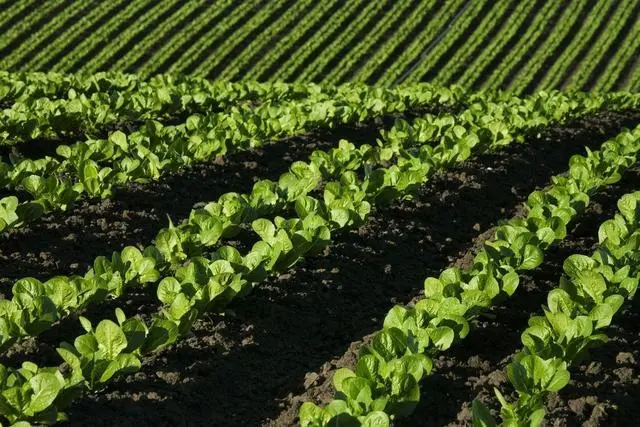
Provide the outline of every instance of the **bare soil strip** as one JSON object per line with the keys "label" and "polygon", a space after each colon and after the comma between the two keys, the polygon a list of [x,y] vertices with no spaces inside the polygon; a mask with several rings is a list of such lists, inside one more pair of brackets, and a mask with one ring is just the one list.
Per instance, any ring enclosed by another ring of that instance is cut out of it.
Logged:
{"label": "bare soil strip", "polygon": [[[333,394],[328,380],[336,367],[353,365],[361,339],[380,327],[384,315],[394,303],[406,303],[419,294],[425,276],[437,274],[450,264],[465,262],[499,220],[518,214],[530,191],[546,186],[551,175],[565,171],[571,155],[584,152],[584,145],[594,148],[619,132],[622,126],[630,127],[640,121],[640,113],[604,113],[561,127],[547,129],[527,145],[516,144],[501,153],[482,155],[429,182],[413,199],[376,211],[368,224],[358,230],[334,236],[335,243],[323,256],[311,257],[278,278],[270,279],[245,299],[233,305],[225,316],[213,314],[195,324],[193,335],[161,353],[145,358],[142,372],[111,383],[106,390],[82,398],[69,409],[70,425],[149,425],[282,426],[295,425],[298,405],[305,400],[327,402]],[[229,156],[223,164],[202,165],[153,184],[131,187],[111,201],[83,205],[70,214],[54,216],[28,230],[10,235],[2,248],[0,262],[5,282],[27,275],[42,277],[84,270],[92,258],[127,244],[146,244],[165,223],[167,214],[174,219],[184,217],[195,201],[215,199],[222,191],[247,191],[256,178],[275,178],[293,159],[302,158],[315,147],[328,147],[339,138],[371,143],[375,137],[375,126],[330,133],[269,146],[266,150]],[[439,370],[425,387],[455,394],[455,399],[444,394],[427,400],[408,425],[432,425],[455,421],[459,412],[464,425],[465,404],[475,396],[469,388],[473,360],[489,357],[488,373],[502,369],[501,361],[515,351],[519,343],[517,333],[486,355],[486,345],[481,338],[469,338],[469,350],[456,349],[437,362]],[[36,339],[10,349],[2,361],[12,363],[28,358],[41,363],[59,363],[54,350],[59,341],[81,331],[73,318]],[[128,313],[150,314],[159,307],[152,288],[88,310],[85,315],[94,320],[113,316],[113,308],[120,306]],[[508,329],[518,332],[524,319],[499,314]],[[507,337],[487,322],[488,335]],[[437,420],[426,417],[435,414],[428,402],[439,402]],[[447,366],[454,370],[455,381],[447,377]],[[483,328],[469,336],[482,336]],[[607,205],[602,199],[594,207]],[[532,288],[525,283],[522,293]]]}

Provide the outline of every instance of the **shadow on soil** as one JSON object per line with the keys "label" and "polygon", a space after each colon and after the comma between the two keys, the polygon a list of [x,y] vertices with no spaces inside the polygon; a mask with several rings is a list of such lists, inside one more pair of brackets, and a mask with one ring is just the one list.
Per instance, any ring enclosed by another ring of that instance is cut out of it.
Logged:
{"label": "shadow on soil", "polygon": [[[334,236],[335,243],[325,255],[304,260],[288,273],[265,282],[243,301],[239,301],[226,316],[211,315],[197,323],[191,336],[166,351],[145,359],[143,370],[136,375],[114,382],[103,392],[85,397],[74,404],[69,413],[73,425],[214,425],[219,426],[294,425],[300,400],[327,401],[333,393],[324,381],[335,367],[353,364],[353,353],[343,354],[350,344],[380,327],[384,313],[395,303],[405,303],[417,294],[425,277],[436,274],[467,252],[478,235],[496,225],[497,220],[513,216],[531,191],[548,184],[550,175],[564,172],[571,154],[584,152],[583,146],[595,147],[618,132],[621,126],[632,127],[640,118],[639,114],[602,114],[564,127],[542,131],[542,138],[523,146],[513,146],[505,151],[476,158],[433,180],[422,188],[413,201],[400,202],[373,214],[370,223],[358,230]],[[445,414],[447,419],[456,414],[458,404],[455,411]]]}

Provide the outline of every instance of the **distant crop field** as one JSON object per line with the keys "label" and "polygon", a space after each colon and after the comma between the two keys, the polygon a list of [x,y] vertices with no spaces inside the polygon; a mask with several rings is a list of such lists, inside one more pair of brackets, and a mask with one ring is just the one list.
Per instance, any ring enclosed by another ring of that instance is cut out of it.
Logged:
{"label": "distant crop field", "polygon": [[529,93],[544,89],[607,90],[640,89],[640,2],[613,0],[527,0],[460,0],[354,1],[271,0],[267,1],[143,0],[27,0],[18,2],[10,0],[0,5],[0,68],[15,71],[44,71],[93,73],[99,71],[122,71],[147,77],[160,73],[183,73],[212,79],[305,82],[310,81],[337,84],[353,81],[386,86],[406,82],[429,81],[444,85],[457,84],[470,89],[507,89],[515,93]]}

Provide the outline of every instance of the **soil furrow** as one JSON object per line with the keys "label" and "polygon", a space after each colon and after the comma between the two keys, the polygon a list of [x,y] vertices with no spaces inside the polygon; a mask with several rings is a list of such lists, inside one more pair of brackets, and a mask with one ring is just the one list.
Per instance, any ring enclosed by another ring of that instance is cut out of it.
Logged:
{"label": "soil furrow", "polygon": [[[514,296],[491,312],[495,319],[482,318],[477,321],[468,337],[459,345],[434,360],[434,373],[422,387],[423,399],[411,418],[401,421],[397,426],[471,426],[471,401],[476,397],[499,411],[493,391],[494,386],[499,388],[508,395],[513,391],[505,375],[505,368],[517,351],[521,349],[520,334],[526,329],[529,316],[541,314],[541,306],[546,303],[547,292],[557,286],[562,273],[562,264],[569,255],[577,253],[591,255],[597,244],[598,226],[617,212],[616,202],[622,194],[639,189],[640,166],[626,173],[622,181],[599,192],[592,197],[590,205],[582,218],[573,226],[567,239],[548,251],[543,264],[532,272],[521,275],[521,283],[517,292]],[[617,352],[626,353],[620,356],[603,348],[587,367],[579,370],[580,374],[573,380],[569,388],[551,396],[547,420],[555,426],[578,425],[599,419],[598,425],[636,425],[622,422],[620,415],[626,412],[616,411],[617,419],[615,423],[603,417],[602,409],[614,407],[609,397],[616,392],[602,393],[602,384],[611,383],[612,377],[622,386],[632,385],[634,377],[638,385],[638,374],[633,375],[631,367],[616,373],[617,368],[630,365],[631,342],[638,341],[640,330],[637,326],[630,328],[628,320],[621,340],[615,337]],[[624,358],[625,363],[616,363],[616,359]],[[621,327],[614,327],[615,334]],[[618,324],[618,318],[614,318],[614,323]],[[640,404],[640,397],[634,401]]]}
{"label": "soil furrow", "polygon": [[[237,303],[223,316],[213,314],[197,323],[191,336],[169,349],[145,359],[143,370],[136,375],[116,381],[103,392],[84,397],[70,409],[73,425],[94,424],[96,419],[107,420],[109,425],[184,425],[184,412],[189,412],[189,425],[294,425],[301,400],[327,401],[333,393],[326,380],[337,366],[350,366],[354,360],[354,352],[343,353],[345,348],[356,350],[360,343],[352,341],[379,328],[383,316],[393,304],[407,302],[418,293],[423,279],[454,263],[473,247],[479,232],[491,229],[498,220],[517,214],[522,203],[533,189],[547,185],[549,176],[564,171],[572,154],[584,151],[583,146],[597,147],[603,141],[617,133],[621,125],[630,126],[640,119],[638,114],[614,114],[608,113],[578,121],[572,125],[542,131],[540,139],[524,146],[516,145],[500,153],[481,156],[435,179],[423,187],[413,200],[399,203],[374,213],[370,222],[359,230],[334,236],[335,243],[325,255],[306,259],[286,274],[267,281],[244,300]],[[136,301],[124,306],[128,315],[146,301]]]}

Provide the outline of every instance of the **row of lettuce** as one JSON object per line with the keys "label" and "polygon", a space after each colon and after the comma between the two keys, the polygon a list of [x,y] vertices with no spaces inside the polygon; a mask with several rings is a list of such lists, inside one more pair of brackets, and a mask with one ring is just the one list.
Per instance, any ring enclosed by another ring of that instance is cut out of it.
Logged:
{"label": "row of lettuce", "polygon": [[[564,274],[556,287],[547,294],[547,304],[543,308],[543,315],[532,316],[522,334],[523,349],[506,368],[507,376],[518,396],[515,402],[509,402],[499,390],[494,389],[501,406],[500,416],[502,425],[541,425],[544,421],[546,399],[550,392],[558,392],[567,385],[570,379],[569,368],[585,359],[590,349],[608,342],[605,331],[618,311],[635,296],[640,278],[640,263],[638,257],[640,249],[640,191],[623,195],[617,202],[619,213],[602,223],[598,231],[599,245],[591,256],[576,254],[567,257],[563,265]],[[475,401],[473,405],[474,422],[478,425],[494,426],[499,424],[482,402]]]}
{"label": "row of lettuce", "polygon": [[[541,112],[533,108],[528,116],[516,113],[525,102],[515,97],[509,104],[477,103],[459,115],[426,116],[410,124],[400,119],[390,131],[382,133],[383,143],[373,146],[365,144],[358,147],[344,140],[328,152],[319,150],[312,153],[308,162],[295,162],[277,181],[263,180],[256,183],[251,194],[226,193],[214,202],[192,211],[188,219],[176,227],[170,227],[159,232],[154,247],[145,251],[156,256],[145,257],[133,246],[113,256],[111,262],[101,259],[95,263],[94,272],[89,274],[89,283],[80,285],[80,289],[95,287],[93,277],[115,269],[126,282],[113,288],[112,294],[120,295],[121,286],[136,282],[137,275],[144,278],[137,281],[145,284],[148,276],[153,277],[166,272],[216,245],[222,237],[228,238],[239,232],[242,226],[252,224],[261,238],[269,240],[268,234],[276,234],[274,225],[264,218],[279,214],[293,207],[306,218],[313,212],[322,212],[324,218],[336,226],[357,225],[368,214],[371,200],[381,203],[396,197],[425,176],[429,176],[453,163],[466,159],[470,154],[508,143],[513,139],[508,126],[534,129],[548,122],[547,117],[537,115]],[[44,284],[48,293],[66,288],[58,278]],[[316,200],[308,195],[324,182],[324,200]],[[17,296],[23,293],[21,286],[35,281],[18,281],[13,292],[15,302],[20,301]],[[399,155],[401,156],[394,167],[375,168]],[[560,111],[551,99],[544,103],[550,113]],[[72,308],[67,304],[57,304],[59,314]],[[362,182],[357,173],[364,170],[368,178]],[[285,256],[295,248],[289,247],[278,256]],[[430,163],[412,157],[436,159]],[[19,334],[11,334],[2,339],[2,343]],[[40,325],[39,316],[34,313],[33,318]],[[133,264],[130,272],[126,264]],[[567,116],[576,111],[566,111]],[[433,141],[442,141],[434,146]]]}
{"label": "row of lettuce", "polygon": [[[81,316],[81,322],[86,332],[70,343],[62,342],[57,351],[69,368],[41,367],[27,361],[18,369],[0,366],[0,411],[8,421],[53,422],[64,418],[63,409],[85,390],[98,390],[115,377],[140,370],[143,355],[165,348],[187,334],[196,319],[208,312],[222,310],[232,301],[242,298],[268,276],[284,272],[304,256],[313,255],[326,247],[337,230],[356,227],[366,221],[372,208],[409,195],[432,176],[475,154],[499,148],[537,133],[540,127],[611,107],[618,102],[624,107],[632,100],[627,96],[587,96],[571,98],[559,93],[541,93],[528,99],[509,98],[497,104],[477,96],[468,110],[456,115],[426,116],[411,123],[400,121],[374,145],[355,146],[345,141],[327,152],[315,151],[307,162],[295,162],[277,182],[266,180],[258,181],[250,194],[228,193],[203,208],[193,210],[185,222],[159,231],[154,243],[143,251],[131,246],[108,257],[97,257],[91,270],[83,276],[55,277],[43,283],[33,278],[21,279],[14,284],[11,298],[0,302],[0,333],[5,347],[27,336],[36,336],[59,320],[93,303],[119,297],[136,287],[156,285],[160,309],[150,320],[126,316],[122,310],[116,309],[115,322],[105,318],[95,325]],[[396,398],[387,398],[388,407],[371,407],[340,399],[328,409],[309,410],[307,405],[303,417],[304,423],[331,422],[326,416],[339,408],[339,417],[346,415],[356,420],[381,416],[379,410],[386,409],[392,416]],[[259,239],[245,255],[230,246],[218,247],[222,240],[240,233],[244,224],[249,224]],[[446,327],[444,322],[434,341],[440,346],[450,345],[458,328],[455,322]],[[552,231],[543,226],[540,235],[549,242],[566,231],[554,216]],[[597,169],[622,168],[615,149],[596,165]],[[538,262],[534,237],[524,245],[525,266]],[[555,208],[553,196],[542,197],[541,210],[565,211]],[[421,377],[428,364],[425,356],[416,356]],[[581,162],[590,171],[595,153]],[[293,210],[297,216],[285,219],[279,215]],[[518,276],[514,268],[506,275],[509,281]],[[461,314],[455,318],[461,326],[466,322]],[[414,396],[418,386],[403,391]],[[311,197],[322,187],[322,198]],[[496,286],[486,286],[495,294]],[[507,289],[515,289],[512,281]]]}
{"label": "row of lettuce", "polygon": [[[184,3],[173,1],[156,4],[149,0],[116,1],[101,5],[74,7],[60,0],[43,3],[15,4],[3,9],[0,23],[6,30],[0,45],[0,68],[14,70],[45,70],[90,73],[108,69],[138,72],[147,77],[162,73],[185,73],[214,78],[272,81],[319,81],[330,83],[356,81],[387,86],[401,82],[434,81],[444,84],[462,84],[469,88],[507,88],[516,93],[526,93],[537,89],[560,88],[606,91],[615,88],[637,88],[640,81],[635,53],[640,45],[640,29],[635,2],[601,1],[590,7],[582,2],[531,3],[506,0],[468,2],[453,0],[447,4],[431,0],[408,4],[331,0],[319,4],[306,0],[296,2],[292,8],[285,0],[272,1],[265,5],[220,1],[215,7],[202,0]],[[82,33],[85,28],[94,28],[88,38]],[[8,25],[18,19],[20,25]]]}
{"label": "row of lettuce", "polygon": [[[586,210],[592,193],[618,181],[625,170],[637,163],[640,146],[640,126],[604,143],[598,151],[588,151],[586,156],[573,155],[568,172],[552,178],[552,185],[544,191],[534,191],[527,200],[525,216],[512,219],[497,228],[494,238],[486,242],[469,269],[448,268],[437,277],[429,277],[424,282],[424,296],[410,307],[396,306],[387,313],[383,328],[372,336],[371,343],[362,347],[354,370],[343,368],[334,373],[335,398],[324,408],[306,402],[300,409],[301,426],[355,425],[378,426],[389,425],[393,419],[410,415],[429,387],[420,388],[421,383],[432,371],[432,357],[464,339],[472,331],[473,319],[515,295],[518,288],[521,273],[536,268],[542,263],[545,251],[567,236],[568,226]],[[517,402],[510,404],[497,392],[503,407],[502,414],[503,425],[541,425],[544,415],[544,397],[547,392],[561,389],[568,381],[567,365],[592,345],[604,338],[595,332],[608,325],[625,298],[633,295],[637,286],[637,234],[633,234],[640,218],[635,195],[621,198],[621,215],[601,226],[600,237],[606,250],[599,250],[592,259],[580,256],[570,257],[564,265],[569,279],[563,279],[560,290],[551,292],[545,317],[533,317],[522,338],[526,348],[509,367],[508,374],[520,397]],[[474,402],[475,421],[482,425],[496,425],[488,409],[479,402]]]}
{"label": "row of lettuce", "polygon": [[[527,93],[545,88],[567,88],[605,92],[624,87],[637,90],[640,76],[634,69],[638,66],[634,53],[640,44],[640,22],[635,18],[636,4],[620,3],[614,0],[599,1],[591,7],[583,2],[561,2],[537,4],[528,2],[514,3],[508,0],[480,1],[471,3],[453,2],[449,5],[456,18],[449,17],[450,26],[438,42],[431,46],[423,41],[419,52],[413,52],[412,59],[417,64],[404,74],[403,82],[429,81],[445,85],[455,83],[467,88],[482,89],[505,89],[518,94]],[[386,83],[393,74],[389,71],[378,83]],[[390,71],[399,64],[399,60],[391,66]]]}
{"label": "row of lettuce", "polygon": [[179,125],[164,125],[154,120],[148,120],[136,130],[127,134],[121,131],[112,132],[106,139],[90,139],[70,145],[57,145],[55,157],[47,156],[37,159],[11,157],[9,163],[0,162],[0,184],[11,191],[22,190],[31,198],[23,201],[12,195],[0,199],[0,230],[15,228],[35,220],[47,213],[67,209],[84,196],[92,198],[109,198],[116,188],[132,182],[144,182],[158,179],[168,172],[173,172],[197,162],[201,162],[234,152],[255,148],[282,138],[303,134],[311,131],[367,122],[383,116],[400,114],[418,108],[452,108],[466,100],[466,94],[455,88],[451,90],[427,85],[409,86],[390,90],[359,85],[320,88],[314,84],[303,86],[283,85],[278,89],[264,92],[266,85],[255,84],[256,91],[231,89],[227,95],[214,95],[219,98],[247,97],[254,98],[260,93],[264,100],[258,105],[239,105],[228,108],[223,112],[190,115]]}
{"label": "row of lettuce", "polygon": [[145,81],[131,75],[111,73],[103,73],[84,78],[73,75],[34,73],[6,73],[0,74],[0,98],[6,107],[2,112],[0,131],[0,143],[5,145],[37,139],[52,139],[56,140],[102,135],[111,128],[152,119],[163,121],[186,117],[191,114],[223,111],[235,105],[298,100],[310,97],[329,99],[338,92],[336,87],[298,84],[240,82],[234,83],[221,81],[213,82],[198,78],[161,75]]}

